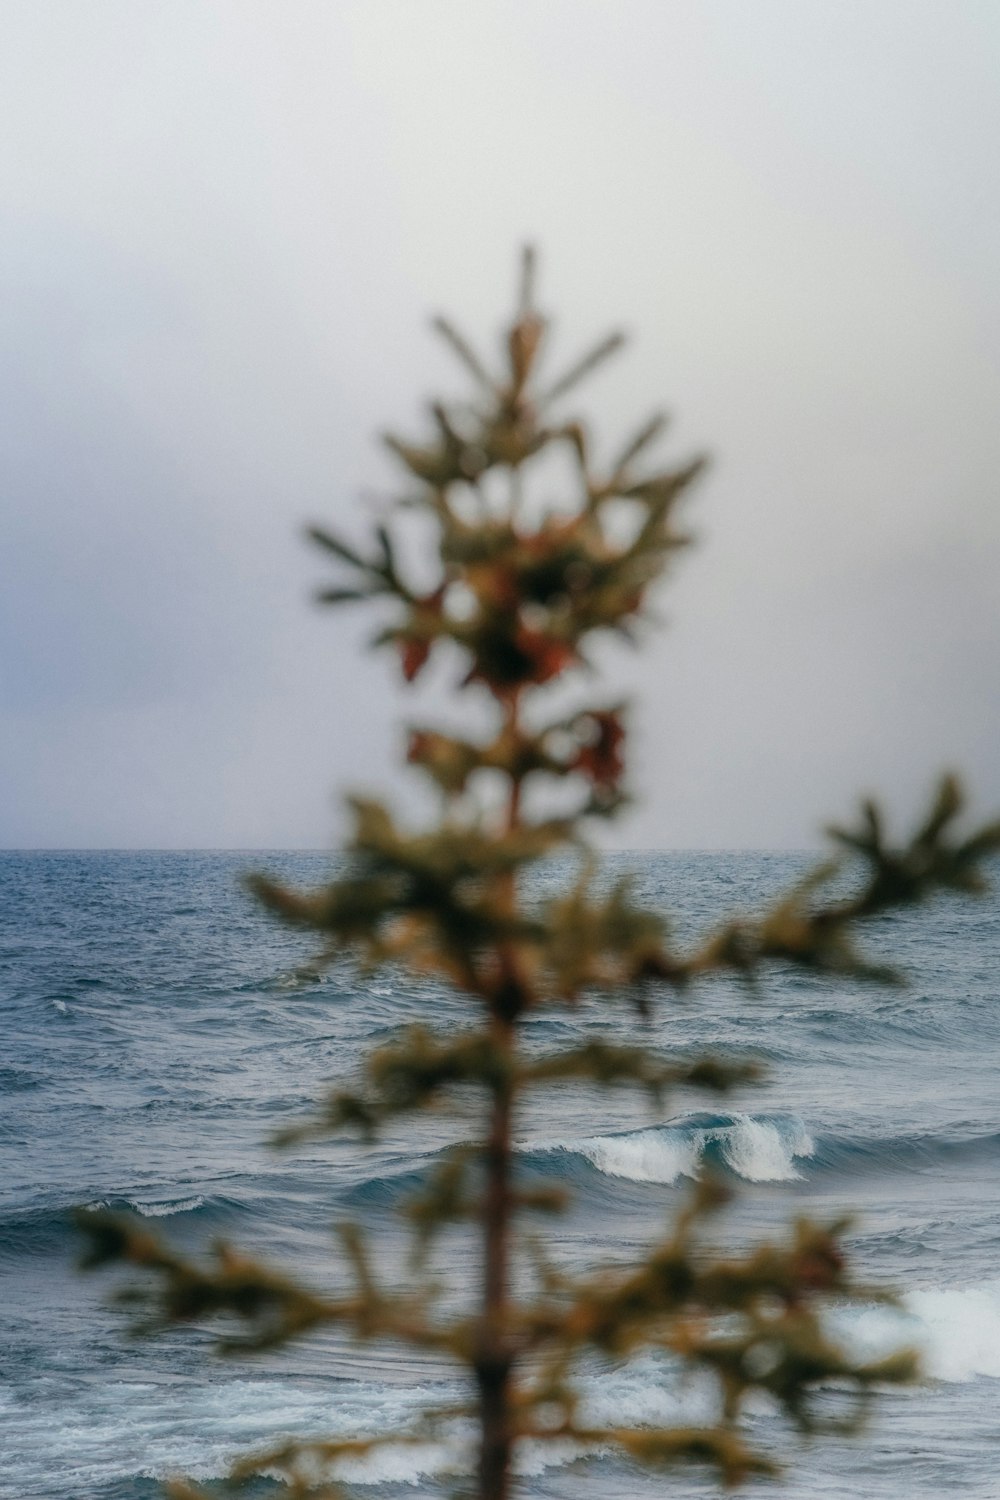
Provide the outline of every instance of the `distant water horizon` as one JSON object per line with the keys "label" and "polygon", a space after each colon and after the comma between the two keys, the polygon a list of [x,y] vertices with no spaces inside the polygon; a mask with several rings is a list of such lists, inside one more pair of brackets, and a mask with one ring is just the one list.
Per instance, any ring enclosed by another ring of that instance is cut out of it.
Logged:
{"label": "distant water horizon", "polygon": [[[154,845],[60,845],[0,846],[0,854],[215,854],[336,855],[344,852],[344,844],[329,843],[321,845],[235,845],[231,846],[197,845],[162,846]],[[594,845],[599,856],[678,854],[770,854],[815,855],[823,850],[824,844],[819,840],[813,845],[789,846],[776,845],[730,846],[703,845],[693,846],[648,846],[636,845],[608,848]]]}
{"label": "distant water horizon", "polygon": [[[358,1217],[373,1230],[392,1275],[405,1274],[395,1210],[445,1146],[474,1129],[468,1116],[433,1113],[369,1146],[311,1143],[278,1155],[265,1145],[274,1129],[306,1115],[329,1081],[345,1079],[372,1045],[415,1019],[459,1026],[469,1002],[430,981],[388,970],[362,978],[344,961],[307,986],[292,977],[310,953],[309,939],[271,922],[240,885],[249,858],[304,886],[317,883],[340,857],[335,850],[0,850],[0,1492],[26,1500],[153,1500],[164,1477],[183,1472],[210,1484],[240,1452],[287,1435],[352,1435],[406,1425],[422,1407],[460,1394],[452,1371],[400,1348],[357,1348],[328,1336],[242,1362],[215,1361],[196,1327],[135,1344],[104,1300],[112,1282],[78,1275],[71,1208],[104,1205],[133,1212],[189,1251],[222,1236],[314,1281],[331,1275],[334,1219]],[[900,1291],[899,1309],[872,1303],[832,1310],[830,1327],[851,1352],[875,1355],[908,1343],[922,1352],[926,1383],[882,1394],[866,1434],[800,1443],[764,1404],[747,1415],[754,1437],[788,1464],[782,1487],[751,1483],[743,1493],[789,1500],[935,1500],[951,1489],[971,1500],[996,1500],[995,1407],[1000,1388],[1000,1095],[995,1082],[1000,1026],[1000,899],[941,900],[873,923],[866,946],[907,973],[909,987],[893,991],[803,974],[773,974],[754,994],[727,978],[700,982],[686,999],[665,995],[649,1023],[599,998],[531,1019],[529,1049],[604,1035],[687,1056],[700,1049],[763,1062],[767,1079],[719,1108],[680,1094],[658,1113],[641,1096],[562,1085],[535,1099],[518,1123],[519,1162],[574,1189],[574,1209],[548,1231],[554,1259],[568,1268],[633,1260],[656,1236],[708,1164],[739,1189],[713,1239],[734,1249],[797,1215],[857,1215],[848,1239],[858,1279]],[[603,855],[609,875],[631,871],[643,902],[663,911],[681,945],[732,913],[762,908],[814,863],[815,850],[628,850]],[[719,1493],[708,1475],[647,1473],[606,1452],[555,1454],[526,1449],[517,1494],[527,1500],[693,1500]],[[710,1395],[651,1353],[584,1371],[585,1411],[633,1424],[704,1419]],[[345,1477],[358,1500],[444,1494],[467,1460],[466,1434],[456,1428],[433,1444],[364,1456]],[[448,1292],[459,1303],[472,1289],[477,1249],[461,1232],[447,1247]],[[561,883],[563,866],[538,870],[539,891]]]}

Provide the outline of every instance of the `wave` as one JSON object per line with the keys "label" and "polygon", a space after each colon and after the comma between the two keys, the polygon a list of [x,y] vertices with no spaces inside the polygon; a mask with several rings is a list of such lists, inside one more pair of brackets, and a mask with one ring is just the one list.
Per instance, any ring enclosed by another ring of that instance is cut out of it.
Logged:
{"label": "wave", "polygon": [[531,1149],[540,1156],[551,1153],[583,1157],[604,1174],[633,1181],[669,1185],[683,1177],[696,1178],[706,1165],[720,1166],[749,1182],[789,1181],[802,1177],[794,1163],[815,1153],[815,1143],[801,1120],[797,1116],[733,1114],[722,1115],[696,1114],[652,1128],[537,1145]]}
{"label": "wave", "polygon": [[919,1321],[928,1372],[932,1377],[949,1382],[962,1382],[977,1376],[1000,1378],[1000,1279],[980,1286],[914,1291],[904,1294],[903,1303],[908,1312]]}
{"label": "wave", "polygon": [[915,1132],[887,1137],[820,1137],[817,1149],[817,1166],[827,1170],[844,1172],[853,1175],[865,1171],[932,1171],[952,1168],[965,1163],[972,1165],[1000,1159],[1000,1132],[983,1135],[947,1135]]}
{"label": "wave", "polygon": [[[751,1184],[791,1184],[825,1175],[845,1178],[845,1193],[864,1175],[896,1173],[954,1175],[959,1169],[1000,1164],[1000,1133],[977,1136],[948,1136],[916,1133],[882,1137],[814,1134],[796,1114],[704,1113],[686,1115],[651,1127],[555,1140],[524,1142],[517,1148],[525,1170],[559,1178],[574,1188],[584,1207],[614,1206],[621,1191],[614,1182],[667,1187],[714,1169]],[[186,1191],[137,1191],[98,1198],[85,1206],[133,1213],[147,1219],[176,1219],[209,1232],[266,1231],[271,1223],[308,1232],[325,1224],[329,1198],[314,1202],[294,1179],[247,1178],[235,1194],[199,1192],[192,1182]],[[424,1182],[435,1153],[417,1157],[385,1153],[375,1172],[338,1188],[337,1203],[346,1212],[387,1215]],[[9,1261],[21,1254],[73,1252],[72,1203],[29,1205],[0,1213],[0,1258]]]}
{"label": "wave", "polygon": [[981,1377],[1000,1379],[1000,1279],[963,1287],[915,1289],[903,1292],[900,1308],[882,1306],[859,1309],[844,1309],[831,1315],[831,1329],[854,1357],[875,1359],[907,1345],[919,1353],[925,1374],[934,1380],[950,1383],[964,1383]]}
{"label": "wave", "polygon": [[[20,1256],[65,1253],[80,1245],[79,1237],[73,1221],[74,1210],[80,1205],[62,1204],[9,1210],[0,1217],[0,1259],[10,1261]],[[189,1215],[219,1220],[239,1211],[242,1206],[235,1200],[220,1196],[208,1199],[199,1194],[173,1198],[158,1198],[115,1196],[94,1200],[82,1206],[86,1211],[108,1210],[133,1213],[145,1218],[160,1218]]]}
{"label": "wave", "polygon": [[913,1172],[951,1169],[964,1163],[972,1165],[1000,1159],[1000,1133],[975,1136],[945,1136],[918,1132],[887,1137],[813,1135],[799,1116],[788,1114],[700,1114],[685,1116],[658,1126],[552,1142],[536,1142],[521,1148],[535,1158],[535,1165],[544,1170],[547,1156],[561,1158],[559,1169],[573,1176],[572,1158],[583,1159],[605,1176],[663,1185],[698,1176],[707,1167],[721,1168],[748,1182],[787,1182],[803,1179],[807,1162],[809,1176],[825,1173],[853,1176],[869,1172]]}
{"label": "wave", "polygon": [[[751,1182],[784,1181],[800,1178],[795,1161],[813,1155],[816,1146],[801,1119],[791,1115],[756,1115],[735,1114],[695,1114],[653,1128],[560,1141],[523,1143],[517,1148],[522,1160],[534,1170],[571,1177],[579,1175],[573,1161],[582,1159],[605,1176],[649,1183],[670,1184],[682,1177],[696,1177],[707,1162]],[[357,1184],[344,1195],[351,1207],[389,1208],[424,1180],[427,1165],[412,1167],[402,1162]]]}
{"label": "wave", "polygon": [[401,1159],[383,1164],[381,1171],[369,1177],[362,1178],[344,1191],[342,1202],[352,1211],[391,1211],[396,1208],[401,1200],[426,1182],[428,1168],[436,1158],[429,1152],[418,1165],[413,1165]]}
{"label": "wave", "polygon": [[[123,1200],[123,1207],[143,1217],[158,1218],[194,1212],[205,1205],[206,1200],[202,1195],[196,1194],[187,1198],[159,1200],[147,1200],[127,1198]],[[87,1207],[104,1208],[112,1205],[101,1202]]]}
{"label": "wave", "polygon": [[[564,1180],[595,1207],[613,1189],[613,1180],[664,1186],[699,1177],[707,1169],[715,1169],[749,1183],[793,1183],[823,1175],[856,1179],[867,1174],[953,1172],[963,1165],[978,1166],[1000,1159],[1000,1133],[977,1136],[944,1136],[919,1132],[888,1137],[814,1134],[797,1114],[701,1113],[685,1115],[656,1126],[556,1140],[530,1140],[517,1146],[525,1169]],[[414,1160],[401,1155],[382,1162],[379,1170],[344,1190],[341,1203],[352,1212],[389,1213],[425,1181],[434,1152]]]}

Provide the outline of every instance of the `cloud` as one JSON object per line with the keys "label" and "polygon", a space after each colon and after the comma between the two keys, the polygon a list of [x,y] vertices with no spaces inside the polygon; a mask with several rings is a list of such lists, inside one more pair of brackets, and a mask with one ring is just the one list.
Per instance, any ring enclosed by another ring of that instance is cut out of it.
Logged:
{"label": "cloud", "polygon": [[390,725],[416,704],[358,650],[362,627],[307,610],[308,587],[323,574],[297,541],[304,520],[362,524],[358,493],[388,484],[376,430],[415,427],[426,394],[459,388],[455,370],[425,336],[425,315],[445,305],[487,348],[507,303],[516,245],[529,234],[543,246],[543,292],[565,353],[621,320],[635,333],[630,353],[592,386],[605,443],[664,401],[675,410],[674,452],[710,447],[718,459],[690,513],[702,539],[663,600],[672,625],[643,658],[614,667],[641,695],[636,753],[646,810],[620,837],[645,843],[800,844],[860,786],[880,785],[910,806],[943,760],[970,767],[981,801],[1000,802],[994,643],[998,629],[1000,306],[994,271],[998,213],[991,156],[1000,107],[989,81],[1000,33],[994,8],[908,2],[871,7],[809,3],[600,4],[598,0],[316,3],[66,7],[38,0],[9,6],[0,83],[0,395],[5,415],[0,443],[0,843],[325,844],[332,786],[376,784],[391,768]]}

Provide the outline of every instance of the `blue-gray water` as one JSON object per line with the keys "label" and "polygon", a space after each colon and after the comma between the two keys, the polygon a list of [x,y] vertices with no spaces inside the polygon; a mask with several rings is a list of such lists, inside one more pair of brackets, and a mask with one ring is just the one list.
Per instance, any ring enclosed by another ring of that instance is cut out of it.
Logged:
{"label": "blue-gray water", "polygon": [[[438,1115],[416,1121],[373,1147],[311,1145],[277,1156],[263,1144],[269,1131],[304,1114],[326,1080],[344,1077],[369,1046],[417,1017],[448,1026],[463,1016],[462,1002],[425,981],[354,977],[345,964],[305,990],[282,985],[309,944],[269,922],[240,890],[238,873],[256,864],[306,884],[319,882],[328,863],[320,854],[0,853],[0,1494],[13,1500],[151,1500],[169,1472],[215,1477],[239,1450],[286,1433],[376,1431],[454,1393],[449,1372],[400,1350],[358,1350],[324,1338],[253,1362],[219,1364],[197,1328],[138,1345],[123,1341],[120,1316],[101,1304],[108,1284],[76,1274],[68,1209],[83,1203],[129,1207],[189,1249],[220,1235],[323,1278],[338,1215],[366,1219],[391,1267],[403,1264],[392,1209],[438,1149],[472,1130],[468,1117]],[[1000,1004],[1000,907],[994,897],[882,920],[869,946],[909,970],[909,989],[889,991],[776,975],[754,996],[728,982],[707,982],[682,1003],[666,997],[651,1023],[600,1000],[531,1023],[530,1046],[552,1046],[581,1033],[644,1038],[659,1049],[705,1046],[766,1061],[769,1078],[722,1115],[692,1095],[658,1116],[633,1096],[554,1087],[521,1123],[521,1141],[536,1166],[577,1190],[575,1211],[552,1225],[554,1254],[570,1265],[626,1259],[651,1240],[707,1156],[739,1183],[739,1202],[717,1233],[730,1245],[798,1212],[858,1211],[851,1244],[859,1272],[904,1292],[904,1313],[857,1308],[841,1318],[842,1338],[854,1348],[884,1349],[894,1338],[919,1344],[931,1379],[922,1388],[884,1394],[867,1437],[786,1446],[791,1497],[997,1497],[996,1406],[1000,1376]],[[643,896],[691,934],[733,909],[757,907],[803,869],[800,855],[711,853],[615,857],[635,868]],[[698,1475],[648,1476],[605,1454],[575,1459],[527,1455],[521,1494],[563,1500],[709,1495],[714,1486]],[[594,1416],[640,1423],[699,1408],[701,1391],[677,1391],[670,1372],[648,1357],[587,1375],[587,1406]],[[359,1498],[434,1492],[438,1449],[368,1458],[354,1476]],[[445,1259],[455,1296],[468,1284],[471,1247],[459,1239]],[[750,1420],[764,1443],[781,1442],[778,1419],[761,1409]]]}

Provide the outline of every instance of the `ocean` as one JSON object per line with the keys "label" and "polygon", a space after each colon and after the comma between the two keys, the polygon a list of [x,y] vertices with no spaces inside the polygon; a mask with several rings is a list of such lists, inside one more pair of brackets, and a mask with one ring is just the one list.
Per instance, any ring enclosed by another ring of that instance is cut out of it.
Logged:
{"label": "ocean", "polygon": [[[0,1488],[4,1500],[153,1500],[162,1476],[220,1477],[238,1452],[288,1434],[379,1432],[460,1393],[450,1369],[398,1348],[356,1347],[328,1335],[270,1354],[223,1363],[197,1326],[136,1344],[106,1299],[115,1278],[79,1275],[73,1206],[127,1208],[189,1251],[221,1237],[320,1280],[336,1260],[333,1224],[354,1217],[368,1225],[390,1279],[407,1274],[395,1209],[440,1150],[473,1132],[472,1116],[442,1111],[404,1123],[372,1147],[341,1140],[274,1152],[268,1134],[303,1117],[330,1080],[344,1080],[369,1047],[415,1019],[452,1029],[469,1016],[465,1002],[432,983],[388,972],[360,979],[345,961],[307,986],[289,978],[311,951],[308,938],[275,925],[241,889],[240,873],[261,868],[303,885],[319,884],[333,861],[320,853],[9,852],[0,854]],[[599,1034],[686,1055],[702,1047],[766,1064],[766,1080],[719,1105],[679,1094],[659,1113],[635,1093],[553,1085],[520,1120],[518,1141],[527,1163],[576,1191],[573,1211],[547,1225],[554,1260],[570,1267],[628,1261],[653,1241],[707,1162],[727,1176],[739,1192],[712,1232],[715,1243],[734,1249],[801,1213],[856,1216],[847,1240],[859,1278],[902,1294],[896,1311],[872,1302],[830,1313],[845,1347],[874,1353],[907,1343],[922,1350],[925,1383],[883,1393],[865,1434],[802,1442],[764,1405],[747,1416],[755,1436],[787,1461],[782,1489],[757,1481],[744,1492],[805,1500],[1000,1497],[996,1410],[1000,1387],[1000,905],[995,894],[979,902],[951,900],[881,920],[868,933],[869,951],[900,963],[910,983],[897,991],[776,972],[753,992],[730,980],[705,980],[681,1000],[666,992],[647,1021],[610,996],[531,1020],[526,1044],[540,1049]],[[642,897],[692,937],[733,911],[759,909],[812,862],[789,852],[614,854],[610,870],[632,869]],[[651,1475],[608,1453],[526,1452],[517,1494],[536,1500],[637,1500],[712,1496],[717,1485],[695,1470]],[[584,1372],[585,1411],[635,1425],[697,1415],[710,1397],[650,1355]],[[450,1440],[359,1458],[348,1476],[352,1494],[374,1500],[449,1493],[464,1459],[460,1432]],[[456,1303],[468,1293],[475,1250],[466,1234],[449,1243],[440,1268]]]}

